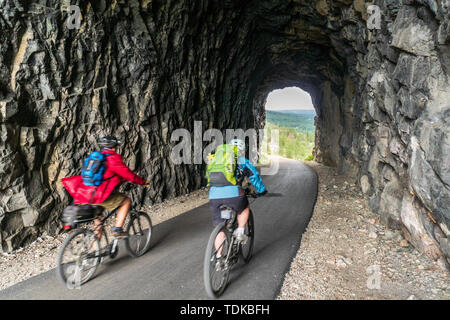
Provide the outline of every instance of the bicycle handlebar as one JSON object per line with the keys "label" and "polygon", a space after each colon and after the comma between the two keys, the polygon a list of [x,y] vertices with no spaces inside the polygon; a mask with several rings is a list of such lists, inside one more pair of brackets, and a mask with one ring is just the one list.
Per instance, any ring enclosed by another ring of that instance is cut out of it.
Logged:
{"label": "bicycle handlebar", "polygon": [[259,198],[267,194],[267,190],[262,193],[259,194],[255,192],[250,191],[249,189],[245,189],[246,195],[252,198],[255,198],[253,199]]}

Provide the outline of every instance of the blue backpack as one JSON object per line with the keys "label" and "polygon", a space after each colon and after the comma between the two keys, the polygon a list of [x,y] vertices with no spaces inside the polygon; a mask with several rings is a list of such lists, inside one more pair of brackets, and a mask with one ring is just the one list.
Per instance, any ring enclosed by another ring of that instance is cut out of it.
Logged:
{"label": "blue backpack", "polygon": [[106,162],[107,154],[96,151],[91,153],[84,161],[81,173],[82,178],[85,185],[90,186],[98,186],[104,181],[103,176],[106,169]]}

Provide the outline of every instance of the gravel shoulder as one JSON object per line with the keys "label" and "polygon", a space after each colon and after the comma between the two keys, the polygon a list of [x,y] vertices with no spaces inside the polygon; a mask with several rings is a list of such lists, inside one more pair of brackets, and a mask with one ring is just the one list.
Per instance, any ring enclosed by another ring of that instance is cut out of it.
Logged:
{"label": "gravel shoulder", "polygon": [[278,300],[319,299],[363,299],[367,300],[384,299],[439,299],[446,300],[450,299],[449,275],[444,266],[429,259],[414,248],[404,239],[400,231],[390,230],[381,223],[378,215],[372,212],[367,201],[352,179],[344,176],[337,175],[334,169],[311,162],[307,162],[319,175],[319,194],[312,218],[302,238],[300,248],[287,273]]}
{"label": "gravel shoulder", "polygon": [[[67,234],[62,234],[55,237],[44,234],[28,246],[21,248],[10,254],[0,253],[0,291],[15,284],[52,269],[56,267],[56,262],[59,249]],[[172,218],[202,205],[208,202],[208,192],[206,187],[189,194],[168,200],[162,203],[142,209],[151,216],[152,224],[156,225]],[[111,219],[111,222],[115,219]]]}

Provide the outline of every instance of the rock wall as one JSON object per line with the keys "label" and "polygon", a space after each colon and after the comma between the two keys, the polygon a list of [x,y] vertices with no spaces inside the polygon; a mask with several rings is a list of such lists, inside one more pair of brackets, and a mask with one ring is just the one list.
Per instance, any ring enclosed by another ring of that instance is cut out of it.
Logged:
{"label": "rock wall", "polygon": [[[254,115],[248,107],[249,88],[240,84],[247,82],[241,69],[254,69],[253,62],[248,60],[248,52],[239,46],[240,42],[248,42],[250,28],[242,9],[230,3],[213,3],[209,1],[73,1],[69,4],[81,7],[82,21],[80,30],[67,28],[69,1],[38,1],[9,0],[0,2],[0,207],[0,240],[3,250],[8,251],[32,240],[41,232],[56,233],[61,226],[57,217],[70,200],[60,183],[61,178],[79,173],[81,163],[88,153],[96,148],[96,139],[105,134],[118,135],[125,144],[120,150],[130,167],[152,182],[148,193],[134,198],[140,199],[144,196],[148,204],[197,189],[202,185],[202,166],[188,165],[175,165],[168,159],[172,148],[171,133],[178,128],[185,128],[193,132],[194,120],[203,120],[203,128],[246,128],[255,126]],[[136,187],[135,196],[143,190]]]}
{"label": "rock wall", "polygon": [[[294,84],[310,92],[317,111],[315,157],[317,161],[338,167],[341,171],[357,178],[364,193],[368,195],[372,207],[390,227],[403,230],[406,237],[417,247],[434,259],[450,258],[449,236],[450,216],[450,99],[449,73],[450,57],[450,1],[327,1],[292,1],[285,12],[293,12],[288,23],[278,30],[280,40],[269,46],[270,65],[257,94],[265,97],[270,90]],[[368,30],[368,20],[373,17],[367,6],[375,4],[380,8],[381,18],[380,29]]]}
{"label": "rock wall", "polygon": [[[213,0],[47,1],[4,0],[0,4],[0,25],[0,225],[2,250],[10,250],[31,240],[42,231],[57,232],[60,226],[57,222],[58,213],[70,201],[59,183],[61,177],[77,174],[83,157],[95,147],[95,140],[100,134],[114,133],[126,142],[122,151],[130,166],[152,181],[152,189],[144,195],[136,188],[135,195],[144,196],[148,204],[198,188],[202,185],[202,165],[175,165],[168,159],[173,143],[169,140],[174,129],[185,128],[193,132],[194,120],[203,120],[203,128],[261,128],[264,124],[264,104],[268,93],[273,89],[295,85],[310,92],[317,110],[315,159],[357,178],[372,207],[390,227],[402,229],[410,241],[433,258],[449,257],[450,199],[450,145],[449,141],[450,97],[450,2],[429,0],[378,1],[348,0],[291,0],[217,1]],[[82,20],[80,30],[67,28],[68,13],[64,9],[70,4],[80,5]],[[369,30],[367,22],[373,17],[366,9],[369,4],[379,5],[381,13],[380,29]]]}

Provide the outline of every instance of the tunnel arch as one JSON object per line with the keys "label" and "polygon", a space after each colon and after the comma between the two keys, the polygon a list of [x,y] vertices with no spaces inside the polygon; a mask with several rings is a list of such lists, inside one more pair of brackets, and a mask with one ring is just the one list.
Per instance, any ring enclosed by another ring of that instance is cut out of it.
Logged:
{"label": "tunnel arch", "polygon": [[[345,152],[340,145],[339,141],[344,133],[342,129],[342,122],[345,121],[341,116],[345,107],[342,103],[352,103],[344,98],[346,90],[346,85],[343,66],[342,62],[337,64],[329,60],[329,48],[327,54],[323,54],[315,59],[311,57],[307,60],[303,58],[305,54],[299,54],[291,58],[286,57],[286,61],[281,64],[274,65],[268,68],[266,77],[262,79],[255,93],[253,108],[257,113],[264,109],[266,99],[269,93],[276,89],[293,86],[298,87],[306,91],[310,94],[317,114],[316,123],[316,144],[314,150],[314,155],[317,160],[325,164],[344,169],[345,167],[343,155]],[[352,172],[354,176],[358,172]],[[309,48],[305,46],[306,52]]]}

